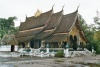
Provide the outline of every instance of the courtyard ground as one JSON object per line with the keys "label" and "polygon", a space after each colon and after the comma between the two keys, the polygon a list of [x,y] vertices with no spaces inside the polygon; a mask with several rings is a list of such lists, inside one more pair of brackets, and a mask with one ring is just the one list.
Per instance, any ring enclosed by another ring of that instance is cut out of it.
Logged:
{"label": "courtyard ground", "polygon": [[[6,58],[1,57],[0,60],[0,67],[100,67],[100,55],[96,55],[98,56],[84,56],[80,57],[66,58],[59,58],[51,57],[47,58],[33,57],[26,56],[24,57],[14,57],[16,58],[12,57]],[[95,66],[90,66],[86,64],[98,64]]]}

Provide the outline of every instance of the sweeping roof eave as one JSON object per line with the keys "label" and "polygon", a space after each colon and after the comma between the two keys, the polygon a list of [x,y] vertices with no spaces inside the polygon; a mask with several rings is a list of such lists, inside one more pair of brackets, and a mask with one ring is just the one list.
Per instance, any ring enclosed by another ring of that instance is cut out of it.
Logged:
{"label": "sweeping roof eave", "polygon": [[36,39],[42,39],[52,34],[56,29],[59,25],[61,21],[62,17],[62,11],[61,10],[60,12],[53,14],[51,19],[47,24],[47,25],[43,30],[43,31],[36,35]]}
{"label": "sweeping roof eave", "polygon": [[67,34],[59,34],[57,35],[52,35],[49,37],[45,39],[44,38],[44,42],[60,42],[65,40],[66,37],[67,39]]}
{"label": "sweeping roof eave", "polygon": [[58,28],[54,33],[65,32],[69,32],[72,27],[76,21],[77,15],[77,11],[74,12],[66,15],[63,15],[62,20],[61,18],[61,22]]}
{"label": "sweeping roof eave", "polygon": [[41,31],[44,27],[40,27],[40,28],[31,29],[22,31],[17,32],[16,35],[17,37],[30,36],[34,35]]}
{"label": "sweeping roof eave", "polygon": [[27,36],[25,37],[19,37],[15,39],[20,43],[21,42],[26,42],[31,40],[34,36]]}
{"label": "sweeping roof eave", "polygon": [[28,20],[20,24],[19,31],[26,30],[39,27],[44,26],[47,22],[47,20],[51,17],[53,10],[49,10],[51,11],[48,11],[44,13],[43,12],[40,16],[36,17],[31,17],[26,19]]}

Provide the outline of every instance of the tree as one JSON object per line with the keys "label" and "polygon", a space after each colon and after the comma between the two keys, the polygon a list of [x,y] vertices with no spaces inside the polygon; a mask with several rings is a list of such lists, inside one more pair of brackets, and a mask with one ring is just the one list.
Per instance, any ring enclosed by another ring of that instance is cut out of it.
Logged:
{"label": "tree", "polygon": [[98,14],[94,17],[94,21],[97,26],[96,29],[100,31],[100,14],[97,10],[96,14]]}
{"label": "tree", "polygon": [[94,38],[97,43],[96,44],[97,48],[96,51],[99,55],[100,53],[100,14],[97,10],[96,14],[98,14],[94,17],[95,27],[96,30],[94,34]]}
{"label": "tree", "polygon": [[14,20],[18,19],[15,17],[9,17],[8,19],[2,18],[0,18],[0,37],[1,39],[4,35],[9,33],[10,34],[14,33],[17,29],[14,27]]}
{"label": "tree", "polygon": [[85,20],[83,19],[81,15],[79,15],[80,21],[81,23],[80,24],[82,28],[83,32],[84,31],[86,39],[87,39],[87,43],[88,43],[86,46],[87,49],[91,51],[92,50],[92,46],[94,43],[95,42],[93,38],[94,33],[93,29],[93,25],[87,25]]}
{"label": "tree", "polygon": [[100,41],[100,14],[97,10],[96,14],[97,12],[97,16],[94,17],[94,20],[96,28],[95,27],[96,31],[94,36],[95,40]]}
{"label": "tree", "polygon": [[81,24],[82,29],[84,32],[86,37],[88,38],[88,35],[89,37],[92,33],[90,30],[91,26],[87,25],[86,22],[80,14],[79,13],[80,23],[81,21],[80,26]]}
{"label": "tree", "polygon": [[92,50],[92,45],[94,47],[94,51],[95,49],[97,53],[100,54],[100,13],[98,11],[96,12],[97,14],[94,18],[94,20],[95,24],[87,25],[85,21],[80,14],[79,17],[81,21],[80,20],[82,28],[85,34],[86,39],[87,37],[88,42],[87,46],[86,44],[87,49]]}

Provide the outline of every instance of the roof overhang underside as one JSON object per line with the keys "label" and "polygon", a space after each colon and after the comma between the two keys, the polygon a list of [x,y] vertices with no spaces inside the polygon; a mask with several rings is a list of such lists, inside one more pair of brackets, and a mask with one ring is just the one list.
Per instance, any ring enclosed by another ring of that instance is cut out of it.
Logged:
{"label": "roof overhang underside", "polygon": [[67,37],[69,35],[65,34],[60,34],[56,35],[52,35],[43,41],[46,42],[59,42],[64,41]]}
{"label": "roof overhang underside", "polygon": [[41,31],[44,27],[40,27],[42,28],[31,29],[29,30],[20,31],[15,35],[18,37],[22,37],[31,36],[36,34]]}
{"label": "roof overhang underside", "polygon": [[26,42],[31,40],[34,36],[25,36],[27,37],[22,37],[16,38],[18,42]]}

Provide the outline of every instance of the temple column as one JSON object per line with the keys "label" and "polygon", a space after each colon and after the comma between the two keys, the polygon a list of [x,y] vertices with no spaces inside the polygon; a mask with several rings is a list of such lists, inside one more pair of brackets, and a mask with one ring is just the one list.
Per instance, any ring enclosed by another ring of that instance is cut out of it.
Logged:
{"label": "temple column", "polygon": [[[78,41],[77,41],[78,46],[80,46],[80,34],[78,32],[77,39]],[[79,32],[79,31],[78,31]]]}
{"label": "temple column", "polygon": [[30,47],[30,42],[28,42],[27,45],[27,47]]}
{"label": "temple column", "polygon": [[22,48],[25,48],[25,43],[23,42],[24,43],[20,43],[22,44]]}
{"label": "temple column", "polygon": [[46,52],[49,53],[49,44],[47,42],[46,48],[47,48]]}
{"label": "temple column", "polygon": [[66,48],[64,52],[65,53],[65,57],[69,57],[69,48],[68,44],[66,44]]}
{"label": "temple column", "polygon": [[68,33],[67,40],[67,44],[70,44],[70,37]]}
{"label": "temple column", "polygon": [[59,49],[60,47],[61,49],[62,43],[63,42],[58,42]]}
{"label": "temple column", "polygon": [[[68,32],[67,40],[67,44],[69,44],[69,47],[72,47],[70,39],[70,34]],[[66,48],[66,47],[65,46],[65,48]]]}
{"label": "temple column", "polygon": [[45,46],[45,45],[44,41],[41,41],[41,47],[39,48],[44,48]]}

